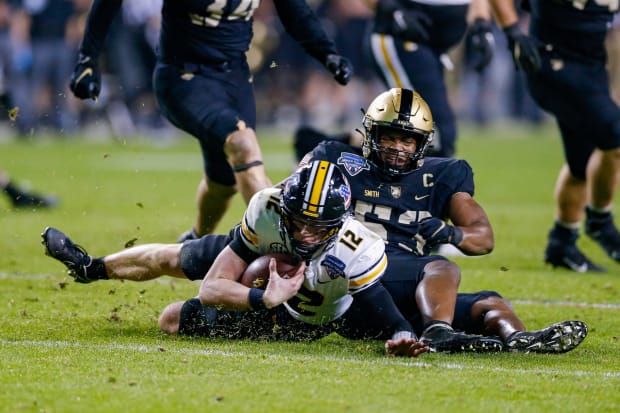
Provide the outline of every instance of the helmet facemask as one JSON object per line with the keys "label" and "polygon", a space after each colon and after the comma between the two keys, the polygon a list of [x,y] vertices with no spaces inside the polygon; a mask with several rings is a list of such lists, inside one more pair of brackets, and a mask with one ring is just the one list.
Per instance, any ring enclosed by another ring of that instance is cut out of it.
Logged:
{"label": "helmet facemask", "polygon": [[[363,145],[363,154],[375,167],[391,176],[398,176],[410,173],[420,168],[423,164],[423,158],[433,139],[434,127],[430,110],[418,93],[405,89],[393,89],[383,93],[372,102],[363,118],[363,124],[365,131]],[[411,152],[388,148],[380,144],[380,137],[394,135],[404,138],[413,138],[416,143],[415,151]],[[392,163],[384,161],[390,157],[400,159]]]}
{"label": "helmet facemask", "polygon": [[[310,259],[315,253],[328,247],[334,240],[348,215],[351,202],[351,191],[346,179],[334,164],[324,161],[315,161],[301,168],[287,180],[282,191],[281,202],[281,213],[280,226],[284,234],[288,237],[294,252],[303,259]],[[296,239],[293,235],[306,225],[317,237],[310,243]]]}

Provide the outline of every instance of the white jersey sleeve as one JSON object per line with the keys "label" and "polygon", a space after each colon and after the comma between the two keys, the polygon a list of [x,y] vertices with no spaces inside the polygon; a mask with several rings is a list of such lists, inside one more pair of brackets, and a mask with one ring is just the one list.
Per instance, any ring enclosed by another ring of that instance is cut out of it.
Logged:
{"label": "white jersey sleeve", "polygon": [[244,244],[251,250],[262,255],[270,253],[288,252],[287,243],[282,237],[279,224],[280,218],[280,189],[274,188],[268,188],[258,192],[251,198],[241,223],[241,238]]}

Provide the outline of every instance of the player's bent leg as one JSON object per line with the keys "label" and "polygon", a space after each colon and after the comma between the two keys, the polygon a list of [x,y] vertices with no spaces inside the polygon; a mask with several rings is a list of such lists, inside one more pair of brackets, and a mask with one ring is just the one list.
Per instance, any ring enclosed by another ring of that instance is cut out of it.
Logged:
{"label": "player's bent leg", "polygon": [[[477,300],[471,307],[471,317],[474,322],[482,322],[484,333],[498,336],[504,341],[504,351],[517,352],[560,353],[569,351],[578,346],[586,337],[588,330],[587,325],[580,321],[565,321],[554,324],[544,329],[530,332],[516,314],[510,302],[499,296],[490,296]],[[464,296],[476,296],[469,294],[464,294]]]}
{"label": "player's bent leg", "polygon": [[238,189],[247,204],[255,193],[265,188],[273,186],[265,171],[262,154],[256,135],[253,129],[241,125],[239,129],[229,135],[225,141],[224,150],[228,161],[234,172],[237,183]]}
{"label": "player's bent leg", "polygon": [[598,243],[601,248],[607,253],[607,255],[616,261],[620,262],[620,234],[614,222],[613,215],[610,210],[596,210],[591,207],[586,207],[586,216],[585,231],[588,236]]}
{"label": "player's bent leg", "polygon": [[187,302],[180,301],[179,302],[171,303],[163,310],[158,319],[158,324],[161,331],[168,334],[179,334],[180,313],[183,306]]}
{"label": "player's bent leg", "polygon": [[238,192],[234,186],[223,185],[208,178],[202,180],[197,193],[198,214],[196,224],[197,232],[199,236],[212,233],[215,229],[228,209],[233,197]]}
{"label": "player's bent leg", "polygon": [[447,260],[436,260],[425,265],[423,278],[419,283],[416,289],[415,298],[418,307],[423,318],[423,322],[427,323],[433,320],[439,320],[451,325],[453,321],[458,287],[460,282],[460,269],[456,264]]}
{"label": "player's bent leg", "polygon": [[231,202],[233,197],[237,192],[236,188],[232,186],[223,185],[213,181],[208,178],[203,177],[198,186],[196,194],[196,200],[198,212],[194,226],[180,235],[177,239],[177,243],[181,243],[187,240],[197,239],[204,235],[213,233],[219,223],[227,210]]}
{"label": "player's bent leg", "polygon": [[[525,326],[521,319],[517,316],[510,302],[494,292],[485,291],[473,294],[459,294],[459,301],[462,296],[465,301],[473,299],[477,301],[471,303],[470,307],[463,311],[469,311],[470,326],[465,331],[500,337],[504,341],[511,335],[518,331],[526,331]],[[477,296],[482,297],[477,300]]]}
{"label": "player's bent leg", "polygon": [[503,343],[495,338],[456,332],[452,326],[456,307],[457,291],[460,280],[460,270],[456,264],[446,260],[439,260],[428,263],[424,268],[424,278],[418,285],[416,292],[416,301],[425,323],[425,327],[419,339],[430,347],[431,352],[497,352],[503,350]]}
{"label": "player's bent leg", "polygon": [[564,165],[559,172],[555,189],[556,209],[557,220],[549,233],[547,245],[544,252],[544,262],[556,267],[562,267],[577,272],[605,272],[605,268],[594,263],[579,250],[576,243],[579,236],[579,226],[583,219],[587,196],[587,185],[585,179],[574,176],[570,171],[568,165]]}
{"label": "player's bent leg", "polygon": [[193,298],[183,302],[176,302],[169,305],[165,308],[159,318],[158,323],[161,330],[169,334],[174,334],[205,337],[211,335],[211,331],[216,321],[218,311],[214,308],[205,306],[201,304],[198,298]]}
{"label": "player's bent leg", "polygon": [[586,209],[585,233],[600,245],[607,254],[613,259],[620,262],[620,235],[614,222],[611,208],[620,178],[620,148],[605,150],[595,150],[590,159],[587,170],[590,187],[590,204]]}

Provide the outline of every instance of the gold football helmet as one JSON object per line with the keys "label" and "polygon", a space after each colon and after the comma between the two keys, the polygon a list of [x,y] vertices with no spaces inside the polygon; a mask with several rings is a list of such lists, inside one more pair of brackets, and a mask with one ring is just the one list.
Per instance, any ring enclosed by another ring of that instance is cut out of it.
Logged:
{"label": "gold football helmet", "polygon": [[[434,126],[432,114],[427,104],[418,93],[408,89],[398,88],[394,88],[382,93],[374,99],[363,116],[363,124],[365,131],[362,147],[364,156],[376,167],[393,176],[409,174],[422,166],[425,153],[432,141],[434,133]],[[398,151],[398,155],[406,157],[410,160],[402,168],[390,165],[382,160],[388,155],[393,156],[395,150],[380,146],[379,138],[387,132],[392,131],[408,137],[413,137],[417,144],[414,152]]]}

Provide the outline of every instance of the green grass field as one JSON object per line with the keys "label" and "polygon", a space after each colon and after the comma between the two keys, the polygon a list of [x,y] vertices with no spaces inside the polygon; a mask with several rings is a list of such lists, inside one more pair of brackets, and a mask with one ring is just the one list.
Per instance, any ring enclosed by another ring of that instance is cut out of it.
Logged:
{"label": "green grass field", "polygon": [[[496,250],[487,257],[453,259],[463,267],[462,291],[494,289],[510,299],[527,326],[534,330],[564,319],[582,319],[590,325],[590,334],[578,349],[562,355],[514,354],[427,354],[417,359],[387,358],[381,353],[382,342],[354,342],[331,336],[314,343],[270,343],[168,337],[157,330],[157,317],[166,304],[196,295],[197,284],[168,278],[142,283],[105,281],[86,285],[77,284],[67,277],[61,264],[44,255],[39,233],[48,225],[62,229],[96,256],[122,249],[126,243],[171,242],[194,222],[194,192],[200,176],[201,163],[196,142],[187,136],[167,146],[153,145],[141,139],[103,142],[69,139],[0,142],[0,168],[7,170],[18,182],[60,196],[61,207],[47,211],[14,211],[5,197],[0,198],[0,412],[326,412],[435,411],[484,412],[620,412],[620,265],[610,260],[585,236],[579,244],[592,259],[610,269],[607,274],[577,274],[544,266],[542,254],[554,213],[553,188],[562,159],[560,143],[552,127],[537,130],[497,127],[486,130],[463,129],[457,152],[474,167],[478,201],[485,207],[495,228]],[[288,175],[294,162],[288,137],[270,137],[262,131],[267,167],[274,182]],[[244,205],[238,197],[218,230],[225,231],[240,218]]]}

